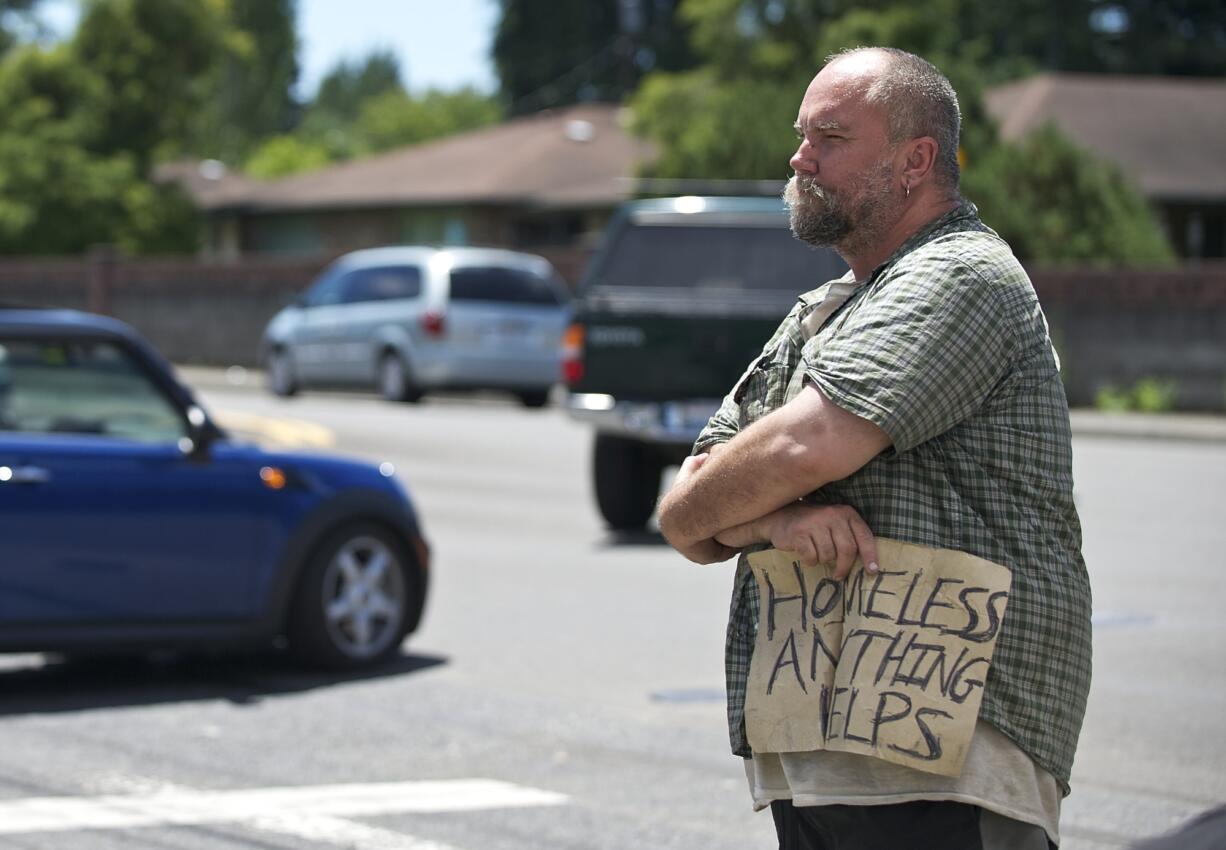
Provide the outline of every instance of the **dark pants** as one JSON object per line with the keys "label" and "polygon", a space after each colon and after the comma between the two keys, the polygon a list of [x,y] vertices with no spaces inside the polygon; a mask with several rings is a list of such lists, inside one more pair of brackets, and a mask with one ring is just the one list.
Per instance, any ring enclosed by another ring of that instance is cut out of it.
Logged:
{"label": "dark pants", "polygon": [[946,801],[924,801],[874,806],[793,806],[790,801],[774,801],[771,806],[781,850],[1054,850],[1041,828],[1002,817],[968,804]]}

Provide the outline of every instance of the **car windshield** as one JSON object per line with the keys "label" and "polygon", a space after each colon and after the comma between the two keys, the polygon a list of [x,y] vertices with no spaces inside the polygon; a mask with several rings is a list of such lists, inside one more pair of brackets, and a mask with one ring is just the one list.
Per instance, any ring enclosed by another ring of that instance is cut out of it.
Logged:
{"label": "car windshield", "polygon": [[177,409],[120,347],[109,342],[17,339],[0,339],[0,430],[40,433],[67,433],[104,435],[148,442],[172,442],[185,435],[186,425]]}
{"label": "car windshield", "polygon": [[797,240],[786,227],[743,225],[641,225],[625,227],[614,237],[616,241],[606,248],[603,268],[596,283],[605,286],[644,287],[670,287],[726,291],[776,290],[799,294],[843,274],[847,267],[833,251],[812,248]]}

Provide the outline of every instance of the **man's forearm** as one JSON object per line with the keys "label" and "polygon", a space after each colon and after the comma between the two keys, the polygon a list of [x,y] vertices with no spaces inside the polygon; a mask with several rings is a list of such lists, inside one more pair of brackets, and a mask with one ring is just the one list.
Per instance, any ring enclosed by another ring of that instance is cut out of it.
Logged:
{"label": "man's forearm", "polygon": [[660,504],[659,519],[662,534],[680,551],[741,525],[759,519],[834,480],[852,473],[889,445],[889,439],[878,427],[835,406],[814,387],[808,387],[800,396],[743,431],[668,492]]}
{"label": "man's forearm", "polygon": [[[684,549],[734,527],[757,520],[821,485],[798,480],[795,465],[787,462],[787,455],[794,450],[786,436],[775,433],[775,429],[754,426],[719,448],[701,468],[669,491],[661,501],[659,515],[661,532],[675,548]],[[768,423],[765,418],[758,425]]]}

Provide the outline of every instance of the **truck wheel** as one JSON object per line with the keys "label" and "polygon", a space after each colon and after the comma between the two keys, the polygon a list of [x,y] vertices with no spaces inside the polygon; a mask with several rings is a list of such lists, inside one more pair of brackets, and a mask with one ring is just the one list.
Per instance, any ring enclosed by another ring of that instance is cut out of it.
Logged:
{"label": "truck wheel", "polygon": [[643,528],[653,513],[660,488],[663,465],[649,447],[635,440],[604,434],[596,434],[593,469],[596,498],[599,510],[609,527],[615,530],[634,530]]}

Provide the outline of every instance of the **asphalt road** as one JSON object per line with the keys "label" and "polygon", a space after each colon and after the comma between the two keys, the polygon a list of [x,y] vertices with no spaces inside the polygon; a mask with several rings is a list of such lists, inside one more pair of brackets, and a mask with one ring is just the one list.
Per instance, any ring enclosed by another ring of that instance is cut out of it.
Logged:
{"label": "asphalt road", "polygon": [[[427,619],[398,662],[372,675],[337,679],[304,673],[274,657],[164,658],[65,665],[39,656],[0,656],[0,848],[363,848],[385,850],[528,850],[534,848],[673,848],[727,850],[773,846],[769,814],[752,814],[738,761],[728,755],[723,720],[721,654],[731,568],[690,566],[650,534],[616,538],[603,529],[590,503],[587,476],[589,433],[554,409],[527,411],[499,397],[427,399],[421,406],[390,405],[359,395],[321,394],[285,401],[217,381],[203,391],[209,406],[241,427],[393,464],[417,501],[437,555]],[[1226,443],[1086,437],[1076,439],[1077,489],[1096,606],[1095,677],[1085,732],[1062,822],[1066,850],[1115,850],[1226,800],[1226,641],[1223,504],[1226,491]]]}

